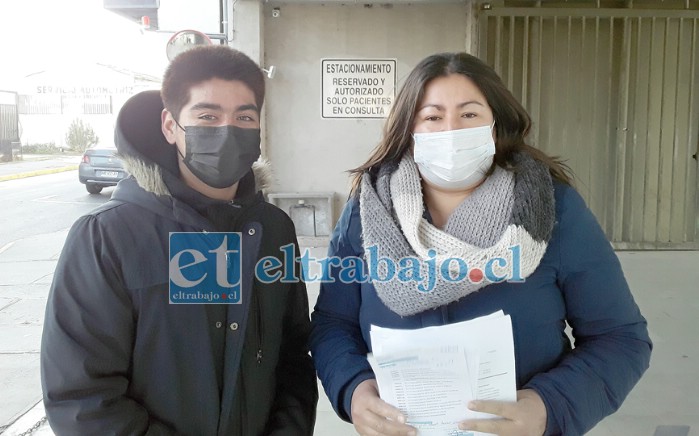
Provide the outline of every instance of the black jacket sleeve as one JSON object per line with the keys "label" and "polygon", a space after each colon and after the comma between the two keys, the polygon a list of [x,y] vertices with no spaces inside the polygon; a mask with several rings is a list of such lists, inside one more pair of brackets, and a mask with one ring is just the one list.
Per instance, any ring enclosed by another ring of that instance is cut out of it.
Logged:
{"label": "black jacket sleeve", "polygon": [[[308,343],[310,331],[310,324],[307,291],[305,284],[302,279],[299,263],[296,261],[296,277],[300,279],[290,285],[290,293],[286,307],[280,358],[277,368],[277,392],[272,411],[265,434],[270,436],[295,435],[313,435],[318,397],[317,382],[314,366],[309,353]],[[299,256],[298,242],[294,236],[297,260]],[[291,235],[295,234],[292,224]]]}
{"label": "black jacket sleeve", "polygon": [[127,396],[135,326],[135,320],[129,295],[122,286],[118,262],[98,215],[89,215],[78,219],[69,233],[57,266],[48,298],[41,347],[41,378],[45,408],[50,425],[57,435],[71,434],[166,435],[176,434],[166,424],[153,418],[143,406]]}

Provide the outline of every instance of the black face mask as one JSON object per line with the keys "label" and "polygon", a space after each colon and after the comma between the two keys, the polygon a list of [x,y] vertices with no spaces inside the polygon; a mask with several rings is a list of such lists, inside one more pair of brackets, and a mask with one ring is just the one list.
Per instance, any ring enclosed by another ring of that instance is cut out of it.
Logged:
{"label": "black face mask", "polygon": [[196,177],[209,186],[216,188],[226,188],[235,184],[249,171],[253,163],[260,157],[260,129],[241,128],[229,125],[217,127],[201,126],[189,126],[185,129],[177,125],[185,131],[186,155],[182,157],[184,164]]}

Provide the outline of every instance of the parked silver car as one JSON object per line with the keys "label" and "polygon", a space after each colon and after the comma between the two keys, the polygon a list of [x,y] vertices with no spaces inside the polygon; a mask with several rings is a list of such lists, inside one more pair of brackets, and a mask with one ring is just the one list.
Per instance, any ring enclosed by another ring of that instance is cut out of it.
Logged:
{"label": "parked silver car", "polygon": [[79,179],[81,183],[85,184],[87,191],[91,194],[99,194],[104,187],[117,185],[118,181],[128,176],[128,174],[124,168],[123,163],[116,155],[117,151],[115,147],[101,146],[94,146],[85,151],[79,166]]}

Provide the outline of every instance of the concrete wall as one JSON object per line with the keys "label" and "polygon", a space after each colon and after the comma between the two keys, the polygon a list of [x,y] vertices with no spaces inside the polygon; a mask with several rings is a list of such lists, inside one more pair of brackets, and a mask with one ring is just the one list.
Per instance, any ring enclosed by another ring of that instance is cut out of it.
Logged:
{"label": "concrete wall", "polygon": [[[405,77],[418,61],[430,54],[445,51],[462,51],[471,46],[470,3],[440,3],[436,2],[412,4],[373,5],[329,3],[321,4],[287,4],[283,2],[267,2],[261,12],[263,17],[261,53],[263,67],[276,66],[276,75],[267,82],[266,117],[266,153],[274,168],[276,179],[273,192],[335,192],[335,220],[349,193],[349,179],[346,171],[363,163],[379,139],[384,119],[321,119],[321,60],[327,58],[366,59],[396,59],[396,84],[399,88]],[[246,44],[238,31],[231,45],[244,51],[255,48],[255,39]],[[240,5],[251,2],[241,1],[233,13],[240,13]],[[279,17],[273,17],[273,8],[279,8]]]}

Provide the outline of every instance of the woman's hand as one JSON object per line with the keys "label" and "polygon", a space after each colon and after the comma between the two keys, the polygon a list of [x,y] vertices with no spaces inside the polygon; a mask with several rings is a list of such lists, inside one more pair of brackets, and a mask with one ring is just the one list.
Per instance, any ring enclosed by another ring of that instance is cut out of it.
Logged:
{"label": "woman's hand", "polygon": [[352,395],[351,406],[351,413],[354,426],[359,435],[366,436],[395,436],[404,435],[413,436],[417,434],[416,429],[405,424],[405,417],[400,410],[379,399],[377,383],[373,378],[362,382],[356,387]]}
{"label": "woman's hand", "polygon": [[460,430],[469,430],[490,433],[502,436],[540,436],[544,434],[546,428],[547,412],[543,401],[536,391],[529,389],[517,391],[517,402],[485,401],[474,401],[469,404],[469,409],[480,412],[490,413],[502,417],[502,419],[482,419],[462,421],[459,425]]}

